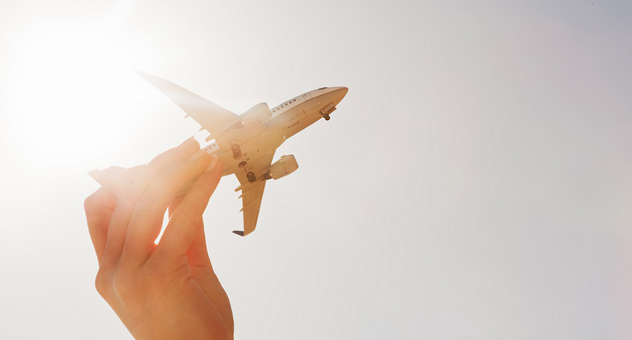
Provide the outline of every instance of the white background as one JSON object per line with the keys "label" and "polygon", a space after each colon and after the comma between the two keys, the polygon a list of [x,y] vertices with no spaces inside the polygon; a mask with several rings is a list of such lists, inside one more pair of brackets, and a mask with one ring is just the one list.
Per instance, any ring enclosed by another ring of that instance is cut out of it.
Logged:
{"label": "white background", "polygon": [[632,119],[632,3],[625,1],[140,1],[0,1],[0,339],[125,339],[131,336],[93,287],[97,264],[84,220],[83,199],[98,187],[86,174],[90,169],[140,164],[194,134],[201,141],[206,135],[166,97],[131,71],[135,68],[169,79],[238,114],[264,100],[272,107],[296,95],[323,86],[348,86],[349,92],[328,123],[323,119],[286,142],[276,155],[295,154],[300,167],[296,173],[267,185],[256,233],[242,239],[229,232],[242,226],[236,178],[224,177],[205,214],[209,246],[214,266],[231,299],[238,339],[632,339]]}

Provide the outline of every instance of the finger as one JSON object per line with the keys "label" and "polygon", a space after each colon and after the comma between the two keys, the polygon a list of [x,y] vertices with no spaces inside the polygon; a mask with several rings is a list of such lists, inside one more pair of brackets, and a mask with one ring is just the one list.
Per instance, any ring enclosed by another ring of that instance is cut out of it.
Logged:
{"label": "finger", "polygon": [[116,198],[108,191],[104,188],[101,188],[84,200],[84,206],[89,232],[99,263],[101,262],[107,237],[108,228],[113,210],[116,204]]}
{"label": "finger", "polygon": [[[201,218],[196,226],[192,242],[186,254],[193,276],[203,289],[205,293],[216,307],[226,325],[227,330],[229,330],[229,334],[233,334],[234,326],[230,302],[226,293],[214,272],[207,248],[203,219]],[[175,198],[169,206],[169,216],[172,217],[174,212],[181,203],[185,196],[182,195]],[[154,261],[154,257],[159,253],[157,248],[152,255],[150,261]],[[156,262],[161,262],[161,259],[156,259]]]}
{"label": "finger", "polygon": [[168,208],[168,216],[171,217],[171,216],[176,208],[177,210],[177,208],[182,201],[185,195],[184,194],[177,196],[173,199]]}
{"label": "finger", "polygon": [[186,159],[190,157],[200,149],[199,143],[192,137],[191,137],[177,147],[169,150],[158,156],[153,159],[142,170],[135,182],[136,184],[136,190],[143,192],[147,190],[157,176],[174,163],[178,161]]}
{"label": "finger", "polygon": [[[201,218],[196,226],[193,240],[187,254],[190,266],[199,266],[212,268],[207,248],[204,227],[203,219]],[[182,195],[175,198],[171,203],[169,207],[169,218],[171,218],[174,212],[185,197],[186,196]]]}
{"label": "finger", "polygon": [[[201,218],[196,227],[194,237],[191,245],[187,253],[190,266],[200,266],[212,268],[207,248],[203,220]],[[170,205],[168,210],[170,218],[185,196],[184,195],[180,195],[173,200]]]}
{"label": "finger", "polygon": [[[128,226],[137,201],[145,191],[144,184],[138,185],[146,181],[153,181],[157,173],[161,172],[172,164],[187,158],[193,154],[200,145],[191,137],[177,147],[169,150],[159,155],[151,161],[148,165],[131,168],[126,177],[133,177],[134,184],[122,190],[123,185],[119,185],[116,190],[119,190],[117,204],[112,216],[108,230],[107,239],[103,257],[103,261],[107,264],[115,263],[121,255],[124,245]],[[151,171],[146,170],[151,167]]]}
{"label": "finger", "polygon": [[[204,234],[204,226],[201,218],[196,228],[194,238],[187,254],[188,261],[191,269],[191,275],[198,283],[206,295],[215,306],[218,312],[224,321],[229,334],[233,334],[234,325],[230,303],[228,297],[215,273],[210,260],[206,246],[206,242]],[[153,262],[153,254],[151,260]],[[159,259],[157,262],[163,260]]]}
{"label": "finger", "polygon": [[130,265],[135,266],[145,262],[155,247],[154,241],[159,235],[162,225],[164,214],[169,204],[176,196],[182,186],[188,181],[199,176],[207,166],[211,158],[201,149],[197,154],[189,159],[176,163],[164,171],[152,184],[135,206],[128,228],[122,255]]}
{"label": "finger", "polygon": [[[210,198],[221,178],[222,166],[216,156],[212,156],[212,159],[204,173],[198,179],[177,208],[172,215],[161,240],[155,251],[156,257],[161,259],[174,258],[185,254],[190,250],[194,240],[196,240],[197,252],[206,252],[206,248],[203,231],[203,226],[199,231],[197,228]],[[196,229],[198,232],[198,238],[196,239]]]}
{"label": "finger", "polygon": [[191,267],[192,276],[202,289],[207,297],[208,297],[216,308],[223,320],[226,328],[229,334],[233,334],[234,330],[234,324],[233,315],[229,299],[214,271],[211,267]]}
{"label": "finger", "polygon": [[200,267],[207,267],[212,268],[212,266],[208,252],[205,234],[203,219],[201,217],[195,229],[194,234],[189,248],[186,252],[187,257],[191,266]]}

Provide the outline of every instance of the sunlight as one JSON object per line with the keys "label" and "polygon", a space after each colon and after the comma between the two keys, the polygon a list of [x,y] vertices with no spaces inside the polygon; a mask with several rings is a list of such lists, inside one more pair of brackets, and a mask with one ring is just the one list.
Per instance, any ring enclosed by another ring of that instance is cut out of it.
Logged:
{"label": "sunlight", "polygon": [[166,210],[163,219],[162,227],[160,232],[158,236],[154,241],[154,244],[158,245],[164,233],[168,223],[169,223],[169,215],[168,210]]}
{"label": "sunlight", "polygon": [[5,90],[4,108],[7,112],[12,144],[19,149],[19,154],[34,165],[46,160],[56,163],[61,160],[76,162],[81,160],[86,153],[100,153],[107,150],[111,139],[106,137],[114,133],[125,119],[125,114],[138,105],[133,95],[134,83],[131,64],[127,54],[108,43],[102,29],[81,24],[62,22],[52,22],[33,27],[21,36],[11,50],[11,66],[7,83],[12,85]]}

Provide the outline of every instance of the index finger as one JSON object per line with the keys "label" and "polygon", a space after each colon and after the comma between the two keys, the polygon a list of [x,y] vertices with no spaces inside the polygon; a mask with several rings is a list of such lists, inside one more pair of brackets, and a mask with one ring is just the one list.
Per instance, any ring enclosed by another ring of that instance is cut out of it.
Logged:
{"label": "index finger", "polygon": [[[208,204],[209,199],[215,190],[221,178],[222,170],[222,164],[217,157],[213,155],[204,173],[198,178],[193,186],[173,212],[165,230],[163,236],[154,253],[157,262],[162,262],[170,258],[172,259],[185,254],[189,251],[192,245],[197,227],[201,221],[202,215]],[[203,251],[206,251],[205,242]]]}

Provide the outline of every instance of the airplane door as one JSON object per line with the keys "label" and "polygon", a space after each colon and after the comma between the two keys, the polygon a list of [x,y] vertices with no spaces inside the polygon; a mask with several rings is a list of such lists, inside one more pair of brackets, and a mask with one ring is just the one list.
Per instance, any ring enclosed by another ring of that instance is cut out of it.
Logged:
{"label": "airplane door", "polygon": [[[302,105],[302,112],[304,116],[310,115],[309,114],[309,109],[308,105],[304,105],[306,104]],[[304,95],[303,93],[304,103],[310,100],[312,97],[310,93],[305,93]]]}

